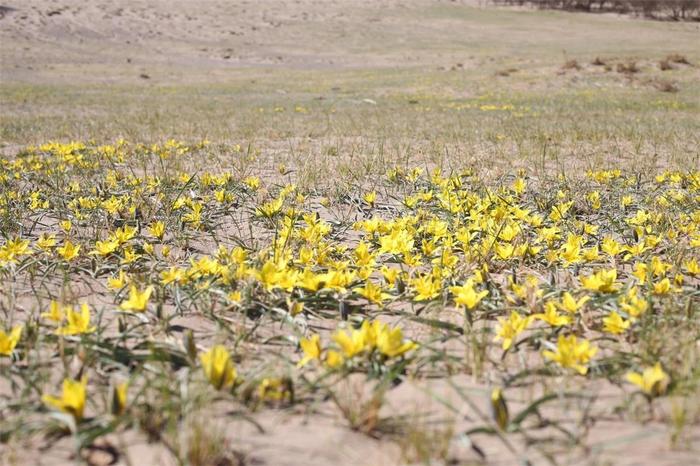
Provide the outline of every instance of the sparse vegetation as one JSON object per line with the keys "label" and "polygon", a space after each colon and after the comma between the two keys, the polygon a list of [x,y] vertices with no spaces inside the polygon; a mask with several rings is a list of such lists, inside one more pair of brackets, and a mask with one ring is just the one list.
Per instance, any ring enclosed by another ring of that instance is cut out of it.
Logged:
{"label": "sparse vegetation", "polygon": [[669,61],[665,59],[660,61],[659,62],[659,69],[662,71],[667,71],[673,69],[673,67]]}
{"label": "sparse vegetation", "polygon": [[[0,449],[6,464],[37,464],[50,456],[58,462],[219,465],[292,464],[572,464],[641,463],[652,457],[683,465],[696,460],[700,392],[700,192],[696,31],[687,23],[642,21],[608,15],[581,15],[431,1],[315,5],[277,1],[274,15],[221,3],[196,14],[180,1],[144,5],[128,2],[114,10],[69,2],[61,7],[31,0],[33,7],[0,8],[3,38],[0,107]],[[114,32],[109,41],[79,28],[69,36],[54,32],[87,19],[94,29]],[[152,35],[130,29],[134,17],[148,18]],[[149,58],[155,48],[172,47],[164,62]],[[222,19],[234,16],[248,29],[233,28]],[[190,27],[207,14],[210,30]],[[166,33],[178,22],[177,41]],[[287,51],[268,45],[293,43]]]}
{"label": "sparse vegetation", "polygon": [[667,92],[674,93],[680,91],[676,84],[671,81],[663,79],[658,79],[653,82],[654,86],[661,92]]}
{"label": "sparse vegetation", "polygon": [[629,74],[634,74],[640,71],[636,62],[632,60],[625,63],[617,63],[616,69],[618,73]]}
{"label": "sparse vegetation", "polygon": [[562,68],[566,70],[580,70],[581,68],[577,60],[573,59],[565,62]]}

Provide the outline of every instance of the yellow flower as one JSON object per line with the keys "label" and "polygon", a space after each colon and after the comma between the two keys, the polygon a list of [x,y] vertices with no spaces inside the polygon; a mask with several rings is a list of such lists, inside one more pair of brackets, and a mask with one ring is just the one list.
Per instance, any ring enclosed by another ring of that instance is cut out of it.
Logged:
{"label": "yellow flower", "polygon": [[403,339],[402,329],[398,328],[390,329],[388,325],[384,324],[380,324],[376,338],[376,345],[379,351],[384,355],[390,358],[399,356],[417,347],[417,344],[411,341]]}
{"label": "yellow flower", "polygon": [[590,298],[589,296],[585,296],[577,300],[568,292],[565,292],[562,296],[561,302],[558,307],[563,310],[573,314],[577,312]]}
{"label": "yellow flower", "polygon": [[671,289],[671,284],[669,278],[665,278],[659,282],[655,283],[653,286],[653,293],[656,295],[663,295],[668,293]]}
{"label": "yellow flower", "polygon": [[692,258],[693,259],[683,262],[683,266],[688,274],[692,276],[699,275],[700,273],[700,265],[696,259]]}
{"label": "yellow flower", "polygon": [[642,373],[629,372],[626,376],[627,381],[637,386],[647,395],[653,397],[662,395],[665,392],[670,379],[661,367],[660,363],[658,361],[654,366],[645,368]]}
{"label": "yellow flower", "polygon": [[260,400],[273,401],[279,402],[286,399],[290,401],[293,397],[293,388],[291,380],[288,378],[282,378],[277,377],[273,378],[264,378],[258,387],[257,393]]}
{"label": "yellow flower", "polygon": [[388,285],[393,286],[395,285],[396,281],[401,275],[401,270],[397,268],[388,268],[386,265],[381,268],[380,272],[381,272],[384,279]]}
{"label": "yellow flower", "polygon": [[53,247],[56,243],[56,234],[50,234],[42,233],[39,237],[36,242],[37,247],[45,251],[47,251]]}
{"label": "yellow flower", "polygon": [[133,263],[141,257],[140,254],[136,253],[133,247],[126,247],[124,250],[124,256],[122,260],[121,259],[120,264],[124,265]]}
{"label": "yellow flower", "polygon": [[505,260],[509,258],[513,255],[514,251],[514,246],[509,243],[496,243],[494,246],[494,250],[500,259]]}
{"label": "yellow flower", "polygon": [[299,275],[298,271],[294,269],[285,267],[278,272],[275,277],[275,283],[276,287],[289,291],[291,291],[295,285],[296,282]]}
{"label": "yellow flower", "polygon": [[433,299],[439,295],[442,290],[440,280],[435,278],[432,274],[427,274],[418,277],[411,280],[411,284],[417,294],[413,299],[416,301],[421,301]]}
{"label": "yellow flower", "polygon": [[597,245],[590,248],[584,249],[582,253],[583,260],[587,262],[591,262],[596,261],[599,257],[599,250]]}
{"label": "yellow flower", "polygon": [[281,195],[280,197],[276,199],[263,204],[256,209],[256,216],[260,217],[271,218],[281,212],[284,203],[284,199]]}
{"label": "yellow flower", "polygon": [[[373,271],[372,267],[361,267],[357,272],[357,278],[362,281],[368,281],[373,272]],[[388,295],[385,296],[388,298]]]}
{"label": "yellow flower", "polygon": [[422,266],[422,256],[419,254],[414,254],[406,253],[403,255],[402,262],[403,264],[409,267],[416,268]]}
{"label": "yellow flower", "polygon": [[73,245],[70,240],[66,240],[63,246],[56,249],[59,255],[65,260],[69,262],[77,257],[79,253],[81,246],[79,245]]}
{"label": "yellow flower", "polygon": [[19,325],[14,327],[8,334],[4,330],[0,329],[0,355],[6,356],[10,356],[20,339],[23,328],[23,326]]}
{"label": "yellow flower", "polygon": [[[684,282],[685,278],[683,274],[679,273],[676,273],[674,277],[674,283],[679,286],[682,286]],[[681,290],[676,290],[679,291]]]}
{"label": "yellow flower", "polygon": [[302,367],[312,360],[316,360],[320,359],[322,349],[320,343],[320,336],[316,334],[311,336],[311,338],[303,338],[300,342],[300,346],[304,353],[304,357],[301,359],[297,365],[297,367]]}
{"label": "yellow flower", "polygon": [[317,291],[323,287],[325,283],[326,279],[325,274],[315,274],[312,270],[307,268],[298,276],[296,286],[300,287],[313,292]]}
{"label": "yellow flower", "polygon": [[557,312],[555,303],[551,302],[547,302],[545,305],[545,312],[533,315],[533,317],[543,321],[554,327],[562,326],[571,323],[571,317],[567,315],[561,315]]}
{"label": "yellow flower", "polygon": [[132,226],[126,225],[122,227],[117,228],[113,234],[114,239],[119,243],[119,245],[126,243],[134,237],[136,233],[136,228]]}
{"label": "yellow flower", "polygon": [[335,350],[327,350],[326,355],[325,363],[330,369],[334,369],[339,367],[343,364],[344,360],[343,356],[339,352]]}
{"label": "yellow flower", "polygon": [[501,388],[494,388],[491,393],[491,403],[492,415],[498,426],[501,430],[505,430],[509,423],[509,414],[506,402],[503,396]]}
{"label": "yellow flower", "polygon": [[648,307],[648,301],[638,296],[638,287],[631,287],[627,293],[627,295],[620,298],[620,306],[630,317],[634,319],[646,311]]}
{"label": "yellow flower", "polygon": [[239,305],[242,299],[242,294],[240,290],[230,292],[227,296],[228,298],[232,303],[232,304]]}
{"label": "yellow flower", "polygon": [[243,180],[243,184],[244,182],[250,189],[255,190],[259,189],[261,182],[259,178],[251,176]]}
{"label": "yellow flower", "polygon": [[91,251],[91,254],[95,254],[103,256],[106,256],[116,251],[119,246],[119,241],[115,238],[111,237],[104,241],[96,241],[95,246],[95,250]]}
{"label": "yellow flower", "polygon": [[463,286],[453,286],[449,288],[451,293],[455,296],[455,303],[459,305],[464,305],[470,310],[475,308],[481,300],[490,293],[486,290],[478,292],[475,291],[472,279],[468,279]]}
{"label": "yellow flower", "polygon": [[515,311],[512,311],[508,319],[502,317],[498,317],[499,325],[497,329],[497,334],[493,341],[503,340],[502,344],[502,348],[504,351],[509,349],[512,345],[514,339],[528,327],[532,321],[533,317],[532,316],[524,317]]}
{"label": "yellow flower", "polygon": [[231,387],[236,379],[236,372],[228,350],[222,345],[216,345],[199,356],[206,376],[211,384],[218,390]]}
{"label": "yellow flower", "polygon": [[566,215],[569,210],[573,205],[573,201],[567,201],[569,202],[564,202],[552,207],[552,211],[550,213],[549,217],[552,221],[557,222],[563,219]]}
{"label": "yellow flower", "polygon": [[585,340],[578,342],[576,335],[567,336],[559,335],[557,343],[556,351],[550,351],[546,350],[542,353],[545,358],[557,362],[562,368],[571,368],[577,371],[580,375],[585,375],[588,371],[587,365],[590,360],[597,352],[597,347],[592,347],[589,341]]}
{"label": "yellow flower", "polygon": [[647,249],[649,249],[647,245],[643,241],[639,241],[638,243],[632,246],[626,246],[624,249],[630,253],[624,256],[626,261],[633,257],[638,257],[642,255]]}
{"label": "yellow flower", "polygon": [[379,253],[400,254],[410,254],[414,246],[414,238],[409,232],[404,229],[395,229],[390,232],[392,233],[379,237],[380,245]]}
{"label": "yellow flower", "polygon": [[116,384],[112,386],[111,403],[111,411],[113,415],[119,415],[123,414],[126,408],[127,404],[127,398],[128,382],[121,382],[123,383]]}
{"label": "yellow flower", "polygon": [[616,334],[621,334],[630,327],[630,320],[624,320],[616,311],[612,311],[607,317],[603,318],[604,330],[609,333]]}
{"label": "yellow flower", "polygon": [[119,290],[127,283],[128,277],[124,271],[120,270],[118,275],[115,277],[111,277],[107,279],[107,286],[109,289],[114,291]]}
{"label": "yellow flower", "polygon": [[197,229],[201,226],[201,216],[203,208],[202,204],[197,202],[193,202],[191,206],[191,211],[183,215],[181,218],[184,223],[190,224],[192,228]]}
{"label": "yellow flower", "polygon": [[61,411],[72,415],[76,421],[80,421],[83,416],[86,398],[87,377],[83,377],[80,381],[73,380],[68,378],[63,380],[62,394],[60,398],[50,395],[44,395],[41,400],[46,404]]}
{"label": "yellow flower", "polygon": [[648,266],[643,263],[638,262],[634,264],[632,274],[642,285],[646,283],[648,272]]}
{"label": "yellow flower", "polygon": [[376,201],[376,197],[377,195],[376,191],[372,191],[363,195],[362,198],[366,203],[373,207]]}
{"label": "yellow flower", "polygon": [[298,302],[294,300],[287,298],[287,306],[289,313],[293,316],[295,316],[303,312],[304,308],[304,303],[302,302]]}
{"label": "yellow flower", "polygon": [[630,225],[643,225],[651,219],[651,215],[645,211],[640,209],[634,216],[628,218],[627,221]]}
{"label": "yellow flower", "polygon": [[598,191],[595,191],[591,192],[586,196],[588,201],[592,204],[591,205],[592,209],[597,210],[601,208],[600,194]]}
{"label": "yellow flower", "polygon": [[526,187],[526,182],[523,178],[519,177],[514,182],[511,188],[515,193],[519,195],[523,193],[525,191]]}
{"label": "yellow flower", "polygon": [[373,266],[375,262],[375,255],[370,252],[368,244],[362,240],[358,245],[354,252],[355,264],[359,266]]}
{"label": "yellow flower", "polygon": [[577,235],[573,234],[569,234],[568,238],[566,243],[562,246],[560,256],[565,263],[566,264],[571,264],[575,263],[580,262],[581,250],[581,245],[583,241],[582,236]]}
{"label": "yellow flower", "polygon": [[251,270],[251,274],[255,276],[265,287],[269,291],[270,291],[276,288],[290,288],[290,292],[294,284],[291,280],[297,280],[299,274],[287,269],[284,262],[277,263],[271,260],[267,260],[263,265],[260,270]]}
{"label": "yellow flower", "polygon": [[617,269],[611,269],[609,270],[600,270],[592,275],[579,277],[582,285],[587,289],[607,293],[615,292],[620,288],[620,284],[616,283],[617,275]]}
{"label": "yellow flower", "polygon": [[157,239],[162,240],[165,232],[165,226],[164,222],[160,221],[157,221],[153,223],[148,227],[148,232]]}
{"label": "yellow flower", "polygon": [[95,326],[90,326],[90,312],[87,304],[83,303],[81,306],[81,311],[79,313],[71,308],[66,309],[67,325],[60,327],[56,330],[56,334],[61,335],[71,335],[91,333],[95,330]]}
{"label": "yellow flower", "polygon": [[606,236],[603,240],[601,246],[602,251],[613,257],[622,252],[623,250],[622,246],[615,240],[611,236]]}
{"label": "yellow flower", "polygon": [[49,311],[41,314],[40,317],[58,323],[62,322],[64,318],[63,310],[60,304],[56,301],[52,300],[50,304]]}
{"label": "yellow flower", "polygon": [[129,298],[121,303],[120,308],[125,311],[130,312],[141,312],[145,311],[151,294],[153,291],[153,286],[148,286],[145,291],[140,291],[132,284],[130,288]]}
{"label": "yellow flower", "polygon": [[350,332],[338,330],[332,337],[332,338],[339,346],[343,352],[345,357],[351,358],[360,353],[365,349],[366,340],[365,339],[365,332],[352,329]]}
{"label": "yellow flower", "polygon": [[166,286],[172,283],[180,284],[186,282],[186,271],[178,267],[172,267],[166,271],[162,271],[160,275],[161,279],[161,284]]}
{"label": "yellow flower", "polygon": [[[544,290],[539,288],[539,281],[537,277],[530,275],[528,275],[522,284],[514,283],[511,276],[509,279],[511,288],[515,295],[521,300],[528,301],[534,298],[540,298],[544,294]],[[512,302],[517,302],[509,297],[507,298]]]}
{"label": "yellow flower", "polygon": [[666,272],[672,268],[672,264],[662,261],[658,256],[654,256],[651,262],[651,266],[652,272],[655,277],[663,277],[666,273]]}
{"label": "yellow flower", "polygon": [[365,298],[369,301],[378,304],[383,304],[381,303],[390,297],[390,295],[383,292],[381,286],[375,284],[371,281],[367,280],[364,287],[357,287],[352,290]]}

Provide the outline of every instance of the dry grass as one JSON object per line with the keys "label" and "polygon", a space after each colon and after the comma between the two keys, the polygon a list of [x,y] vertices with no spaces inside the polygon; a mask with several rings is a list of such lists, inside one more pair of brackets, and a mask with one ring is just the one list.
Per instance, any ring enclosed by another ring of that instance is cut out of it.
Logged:
{"label": "dry grass", "polygon": [[[275,1],[268,10],[221,2],[197,9],[187,1],[124,2],[117,5],[68,1],[62,6],[31,0],[2,11],[0,102],[0,232],[0,332],[22,325],[22,335],[0,359],[0,443],[6,464],[100,463],[149,464],[491,464],[530,463],[636,464],[652,457],[670,465],[693,462],[698,445],[699,397],[698,248],[699,85],[697,31],[690,25],[558,12],[520,11],[434,1],[334,3]],[[60,395],[62,380],[87,378],[84,413],[42,401],[42,395]],[[589,360],[573,366],[551,354],[566,334],[599,349]],[[52,302],[77,310],[86,303],[91,325],[69,336],[66,308],[56,323],[46,316]],[[636,386],[626,378],[658,364],[665,375],[654,386]],[[508,346],[502,335],[513,312],[528,322]],[[492,415],[491,389],[501,387],[509,417]],[[143,310],[129,309],[132,284],[138,294],[153,287]],[[586,281],[597,272],[617,272],[609,287]],[[563,310],[566,292],[582,302],[574,312]],[[362,343],[355,353],[342,342],[344,332]],[[69,243],[81,247],[73,258],[64,247]],[[216,371],[206,362],[218,353]]]}

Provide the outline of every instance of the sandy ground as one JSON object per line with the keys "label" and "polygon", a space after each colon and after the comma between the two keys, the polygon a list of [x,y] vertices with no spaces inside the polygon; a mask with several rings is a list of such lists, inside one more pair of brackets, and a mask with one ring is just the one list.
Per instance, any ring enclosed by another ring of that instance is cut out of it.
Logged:
{"label": "sandy ground", "polygon": [[[381,1],[293,0],[236,1],[130,0],[111,2],[96,0],[7,0],[3,2],[0,33],[3,80],[59,80],[73,76],[71,68],[88,67],[102,82],[115,82],[122,75],[134,78],[144,75],[165,80],[189,80],[203,72],[212,72],[243,67],[281,67],[311,69],[345,68],[458,66],[466,69],[487,55],[490,61],[519,55],[524,58],[542,57],[545,52],[536,37],[549,36],[544,45],[566,55],[584,47],[592,52],[610,50],[651,51],[668,47],[669,30],[690,38],[699,31],[695,24],[653,25],[642,36],[630,34],[635,22],[624,16],[607,15],[590,18],[580,15],[545,14],[488,8],[480,0],[385,0]],[[163,75],[153,74],[161,68],[169,71]],[[596,28],[588,28],[586,23],[593,20]]]}
{"label": "sandy ground", "polygon": [[[425,50],[416,52],[410,37],[428,34],[451,23],[449,19],[424,24],[409,12],[421,2],[387,1],[379,3],[365,0],[349,2],[296,0],[292,1],[235,2],[170,0],[103,2],[103,1],[20,1],[5,4],[2,33],[6,62],[3,71],[5,77],[25,76],[46,67],[74,64],[103,64],[135,69],[163,65],[184,68],[223,68],[237,66],[281,65],[295,67],[382,66],[432,63],[441,55]],[[399,50],[403,46],[407,53],[385,56],[380,47]]]}
{"label": "sandy ground", "polygon": [[[202,84],[225,81],[228,74],[254,69],[344,70],[370,68],[477,68],[485,62],[522,58],[525,65],[542,53],[531,39],[533,31],[532,18],[526,27],[513,20],[513,10],[484,9],[478,0],[457,2],[417,0],[292,0],[240,1],[126,0],[122,1],[38,0],[3,0],[0,9],[0,80],[4,83],[73,83],[112,84],[148,82]],[[266,429],[263,434],[245,423],[221,424],[232,447],[246,453],[246,464],[291,465],[357,465],[402,464],[401,444],[351,431],[330,404],[324,403],[311,413],[267,410],[255,418]],[[668,430],[652,422],[642,425],[623,425],[611,416],[600,422],[587,448],[564,461],[571,464],[675,465],[698,464],[694,451],[668,451]],[[427,406],[436,419],[453,419],[456,431],[467,429],[474,421],[467,406],[461,406],[458,413],[443,411],[437,398],[459,405],[459,397],[443,382],[409,382],[390,392],[382,412],[388,417],[424,411]],[[630,19],[611,15],[597,19],[607,34],[589,32],[583,27],[571,28],[571,22],[544,15],[539,33],[551,36],[547,50],[576,52],[584,42],[588,53],[604,52],[609,42],[630,39]],[[664,49],[669,27],[688,41],[699,32],[697,24],[654,25],[645,37],[615,47],[633,54]],[[172,460],[164,449],[150,445],[141,438],[128,435],[114,442],[127,445],[119,464],[171,464]],[[0,464],[70,464],[76,462],[67,440],[44,455],[17,449],[0,456]],[[483,444],[488,464],[515,464],[499,443],[486,439]],[[471,464],[483,461],[471,450],[464,446],[451,454],[457,464]],[[487,385],[476,385],[467,377],[455,377],[455,384],[475,390],[482,405],[486,403]],[[481,22],[479,18],[503,15],[504,22]],[[557,52],[556,61],[561,62],[563,53]]]}

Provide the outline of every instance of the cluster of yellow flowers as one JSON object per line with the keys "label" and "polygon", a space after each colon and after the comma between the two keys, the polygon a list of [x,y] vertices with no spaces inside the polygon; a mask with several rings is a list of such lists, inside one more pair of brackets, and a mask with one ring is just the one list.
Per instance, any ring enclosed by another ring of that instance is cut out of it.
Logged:
{"label": "cluster of yellow flowers", "polygon": [[[383,365],[420,352],[420,345],[404,336],[403,330],[371,319],[372,315],[455,309],[469,322],[478,319],[494,323],[493,338],[506,354],[523,346],[543,348],[540,361],[557,373],[589,374],[598,355],[631,338],[652,310],[675,309],[698,286],[700,235],[700,172],[665,172],[648,181],[616,170],[590,171],[584,180],[548,179],[533,188],[523,172],[503,183],[485,184],[470,169],[445,175],[439,170],[395,168],[371,189],[338,201],[361,216],[354,223],[335,219],[328,208],[331,202],[293,184],[267,185],[259,178],[243,172],[186,172],[163,164],[203,148],[170,141],[161,146],[131,146],[123,140],[108,146],[52,143],[28,149],[12,160],[0,159],[0,216],[4,238],[0,245],[0,274],[4,280],[18,282],[58,274],[69,287],[86,283],[113,302],[111,307],[92,302],[76,305],[60,287],[48,287],[41,298],[50,302],[48,309],[35,303],[42,327],[61,337],[101,334],[105,324],[92,322],[91,308],[120,319],[161,316],[202,306],[227,312],[271,312],[288,319],[336,316],[338,309],[362,314],[362,325],[337,329],[322,347],[322,334],[302,336],[300,368],[316,360],[315,370],[357,370],[367,363]],[[234,388],[238,376],[227,348],[218,344],[199,356],[206,377],[216,389]],[[670,380],[658,361],[646,361],[641,373],[631,372],[626,379],[649,395],[663,394]],[[45,397],[45,403],[82,418],[87,380],[65,379],[63,398]],[[0,356],[21,356],[22,324],[0,331]],[[608,334],[604,344],[589,341],[595,333]],[[124,404],[126,387],[119,394]]]}
{"label": "cluster of yellow flowers", "polygon": [[320,336],[316,334],[301,340],[300,345],[305,356],[299,361],[298,366],[301,367],[314,360],[322,361],[330,368],[335,369],[347,362],[352,363],[360,356],[367,358],[378,356],[381,361],[398,357],[416,348],[417,344],[412,341],[404,339],[401,328],[391,328],[386,324],[379,321],[370,322],[365,320],[359,329],[341,330],[336,331],[331,338],[336,345],[336,349],[329,348],[325,350],[325,357],[320,341]]}

